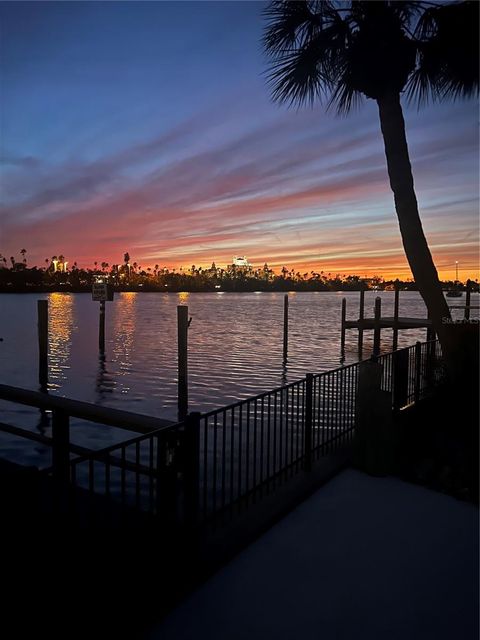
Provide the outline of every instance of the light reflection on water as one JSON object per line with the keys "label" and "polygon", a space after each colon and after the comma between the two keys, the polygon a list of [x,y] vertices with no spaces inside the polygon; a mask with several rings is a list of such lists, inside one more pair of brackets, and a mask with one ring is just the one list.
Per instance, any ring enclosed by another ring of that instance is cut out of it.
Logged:
{"label": "light reflection on water", "polygon": [[119,393],[126,394],[130,389],[128,381],[130,372],[132,368],[132,354],[134,346],[136,315],[136,304],[138,294],[131,292],[127,292],[118,296],[113,321],[113,335],[110,341],[112,352],[111,360],[112,366],[112,370],[116,370],[116,376],[110,381],[119,387]]}
{"label": "light reflection on water", "polygon": [[[190,409],[204,411],[262,392],[303,377],[306,372],[318,372],[340,366],[340,311],[342,298],[347,297],[347,318],[357,318],[359,293],[290,293],[289,308],[289,351],[287,364],[283,363],[283,293],[142,293],[116,293],[115,301],[106,304],[106,347],[104,357],[98,351],[99,304],[92,302],[90,294],[73,294],[27,295],[5,294],[1,296],[0,335],[5,339],[0,345],[0,381],[5,384],[38,390],[38,359],[36,325],[36,300],[49,298],[49,393],[175,420],[177,411],[177,304],[188,304],[192,321],[189,331],[189,391]],[[49,416],[24,407],[2,403],[0,409],[4,421],[49,433]],[[73,420],[72,432],[73,440],[86,446],[104,446],[125,436],[125,432],[91,425],[87,427]],[[401,292],[400,309],[402,316],[423,317],[426,309],[416,292]],[[365,298],[365,316],[373,316],[374,297],[381,295],[383,315],[393,315],[394,292],[367,292]],[[358,360],[357,331],[347,331],[345,364]],[[425,330],[410,330],[399,333],[399,347],[425,338]],[[382,351],[390,351],[392,342],[391,330],[382,331]],[[365,332],[364,358],[370,356],[373,340],[372,332]],[[477,304],[478,296],[472,296],[472,304]]]}
{"label": "light reflection on water", "polygon": [[74,325],[74,316],[73,312],[74,304],[73,296],[60,293],[52,293],[49,297],[49,347],[48,351],[49,365],[49,382],[48,386],[49,390],[60,389],[67,380],[70,367],[70,354],[72,339],[72,334],[78,327]]}

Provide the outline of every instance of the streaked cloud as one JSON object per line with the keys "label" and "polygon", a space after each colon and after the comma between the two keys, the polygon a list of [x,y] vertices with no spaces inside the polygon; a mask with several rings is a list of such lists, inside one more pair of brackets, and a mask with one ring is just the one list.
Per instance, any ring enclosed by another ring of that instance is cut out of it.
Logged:
{"label": "streaked cloud", "polygon": [[[54,117],[63,118],[59,110],[48,116],[36,142],[26,137],[11,135],[29,108],[14,97],[23,90],[22,81],[6,75],[12,94],[6,108],[9,130],[1,156],[2,190],[0,213],[0,252],[12,256],[25,246],[30,263],[42,264],[46,257],[59,252],[87,266],[96,261],[120,262],[125,251],[144,266],[159,264],[172,267],[229,262],[234,254],[245,254],[253,263],[320,271],[408,275],[391,194],[375,106],[369,101],[363,110],[343,120],[323,113],[323,109],[291,111],[269,104],[265,86],[258,79],[263,60],[253,51],[238,78],[238,87],[205,76],[211,92],[192,93],[196,80],[171,90],[200,105],[166,104],[162,85],[151,88],[149,104],[139,105],[134,96],[136,59],[124,59],[127,86],[133,90],[129,97],[121,87],[122,74],[112,76],[112,93],[123,96],[122,108],[112,118],[117,130],[100,117],[100,103],[88,107],[93,119],[85,124],[79,104],[73,107],[81,126],[71,130],[71,140],[58,145],[58,131],[52,125]],[[421,113],[406,111],[407,131],[418,198],[427,237],[442,276],[447,277],[457,259],[478,278],[478,133],[474,103],[434,106]],[[252,8],[230,40],[208,44],[208,32],[202,40],[202,54],[214,69],[220,64],[217,56],[233,55],[237,42],[258,36],[257,11]],[[43,66],[39,63],[29,71],[35,84],[41,71],[48,72],[49,56]],[[155,117],[154,98],[161,99],[162,120]],[[55,74],[65,79],[69,69],[55,63]],[[240,8],[235,4],[220,7],[224,16]],[[81,86],[89,97],[89,74],[87,69]],[[158,70],[159,78],[167,77],[171,78],[171,70]],[[188,57],[181,57],[175,61],[183,70]],[[45,96],[31,98],[40,107]],[[76,39],[64,42],[64,46],[73,48]],[[109,34],[109,42],[118,48],[115,37]],[[159,16],[162,7],[151,9]]]}

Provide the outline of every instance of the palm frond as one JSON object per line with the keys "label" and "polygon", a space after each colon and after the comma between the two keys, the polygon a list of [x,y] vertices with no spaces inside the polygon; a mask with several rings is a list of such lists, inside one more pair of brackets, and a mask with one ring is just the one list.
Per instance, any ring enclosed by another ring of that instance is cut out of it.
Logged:
{"label": "palm frond", "polygon": [[333,108],[335,108],[338,115],[346,116],[351,111],[359,108],[363,101],[363,96],[358,90],[354,88],[354,84],[351,77],[352,69],[347,56],[342,63],[335,86],[331,93],[330,98],[327,104],[327,111]]}
{"label": "palm frond", "polygon": [[323,73],[318,53],[313,43],[309,42],[298,50],[285,54],[271,65],[268,80],[272,90],[272,96],[274,100],[282,102],[303,104],[308,103],[313,103],[316,98],[321,100],[323,96],[328,90],[331,84],[328,76]]}
{"label": "palm frond", "polygon": [[[437,86],[438,84],[437,80],[432,81],[432,74],[427,71],[424,65],[422,65],[417,67],[410,77],[405,88],[405,94],[408,103],[415,103],[417,107],[426,106],[430,101],[434,102],[439,98]],[[437,74],[433,74],[434,79]]]}
{"label": "palm frond", "polygon": [[409,0],[391,0],[388,4],[391,10],[400,20],[403,25],[407,27],[412,28],[424,11],[424,8],[421,2]]}
{"label": "palm frond", "polygon": [[415,34],[419,40],[418,47],[419,56],[417,70],[410,80],[409,87],[409,97],[424,102],[426,96],[435,99],[448,99],[467,98],[479,93],[478,36],[479,10],[479,2],[464,1],[460,3],[441,5],[427,9],[419,20]]}
{"label": "palm frond", "polygon": [[[322,99],[331,93],[339,76],[343,61],[348,33],[348,24],[336,12],[331,10],[331,3],[322,3],[320,8],[322,12],[320,17],[312,28],[297,27],[299,23],[292,20],[287,29],[282,28],[273,35],[269,45],[265,45],[273,60],[267,73],[268,82],[271,87],[273,100],[302,104],[311,103],[316,99]],[[288,18],[292,17],[292,9],[283,5],[302,4],[306,3],[281,3]],[[295,35],[289,30],[293,24],[297,25]],[[278,3],[274,3],[273,11],[277,14],[279,10]]]}
{"label": "palm frond", "polygon": [[312,36],[321,25],[321,15],[314,14],[311,10],[309,4],[306,0],[295,2],[276,1],[271,2],[263,12],[267,22],[263,39],[263,43],[265,50],[269,53],[274,55],[283,52],[287,49],[296,45],[298,41]]}

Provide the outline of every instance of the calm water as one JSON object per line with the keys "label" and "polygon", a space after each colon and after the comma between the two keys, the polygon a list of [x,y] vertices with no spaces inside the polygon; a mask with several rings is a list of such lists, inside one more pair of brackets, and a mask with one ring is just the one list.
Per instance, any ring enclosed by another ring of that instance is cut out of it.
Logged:
{"label": "calm water", "polygon": [[[347,298],[347,318],[358,318],[358,293],[291,293],[289,315],[289,355],[286,367],[282,363],[283,293],[119,293],[107,307],[105,358],[100,360],[98,350],[98,322],[99,304],[92,302],[90,294],[59,293],[40,295],[4,294],[0,296],[0,383],[38,390],[38,361],[36,315],[37,300],[48,298],[50,319],[49,336],[49,393],[175,420],[177,409],[176,305],[187,304],[193,319],[189,331],[189,409],[202,411],[224,405],[298,379],[308,373],[340,367],[340,313],[342,296]],[[0,407],[2,421],[49,433],[49,417],[29,408],[2,403]],[[72,429],[73,441],[92,447],[104,446],[125,437],[125,431],[74,424]],[[424,318],[426,310],[417,292],[402,292],[400,296],[400,315]],[[374,298],[379,294],[382,299],[382,315],[393,315],[394,292],[367,292],[365,298],[365,315],[373,315]],[[347,331],[345,363],[357,361],[357,331]],[[400,331],[399,346],[425,339],[425,330]],[[18,452],[20,446],[16,438],[2,436],[0,446]],[[32,445],[29,452],[22,448],[21,458],[28,460],[45,451],[39,445]],[[382,351],[391,351],[392,332],[382,331]],[[373,334],[366,331],[364,356],[368,356],[372,348]]]}

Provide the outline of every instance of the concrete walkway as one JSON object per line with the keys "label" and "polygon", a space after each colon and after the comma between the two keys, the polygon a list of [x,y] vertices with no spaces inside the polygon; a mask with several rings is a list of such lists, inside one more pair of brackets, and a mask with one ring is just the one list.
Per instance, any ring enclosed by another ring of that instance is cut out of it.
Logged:
{"label": "concrete walkway", "polygon": [[246,549],[180,606],[149,636],[149,640],[332,640],[355,639],[382,640],[478,640],[478,510],[471,505],[392,478],[373,478],[350,469],[340,474]]}

